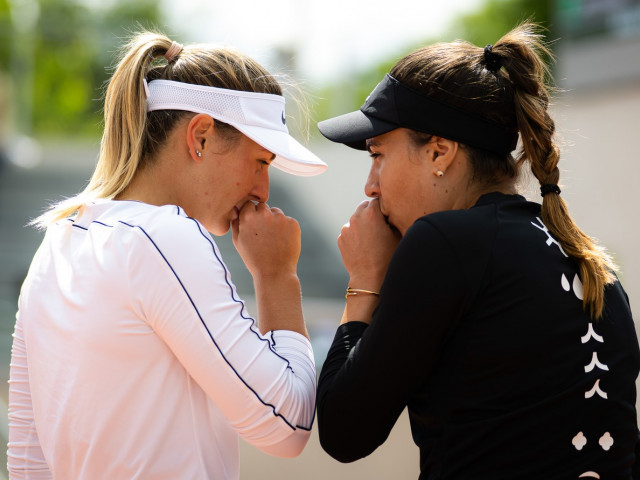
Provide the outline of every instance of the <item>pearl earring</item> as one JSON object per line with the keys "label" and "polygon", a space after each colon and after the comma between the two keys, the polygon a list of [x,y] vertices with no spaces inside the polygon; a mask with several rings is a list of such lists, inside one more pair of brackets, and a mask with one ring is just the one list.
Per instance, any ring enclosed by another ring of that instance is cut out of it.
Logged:
{"label": "pearl earring", "polygon": [[198,157],[202,157],[202,153],[198,150],[196,148],[195,152]]}
{"label": "pearl earring", "polygon": [[445,176],[444,175],[444,172],[440,170],[437,170],[436,175],[436,176],[441,177]]}

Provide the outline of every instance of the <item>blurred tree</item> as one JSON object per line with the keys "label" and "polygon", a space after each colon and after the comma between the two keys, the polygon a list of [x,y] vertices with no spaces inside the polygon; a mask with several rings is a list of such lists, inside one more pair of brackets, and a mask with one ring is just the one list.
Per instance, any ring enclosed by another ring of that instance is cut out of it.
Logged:
{"label": "blurred tree", "polygon": [[528,20],[535,22],[547,29],[549,34],[553,35],[552,26],[552,16],[553,0],[487,0],[481,9],[462,16],[454,23],[452,30],[457,38],[461,38],[480,46],[493,43],[519,23]]}
{"label": "blurred tree", "polygon": [[100,133],[102,88],[109,75],[109,66],[113,63],[117,47],[125,37],[142,26],[149,27],[160,24],[161,17],[158,2],[151,0],[115,0],[90,6],[78,0],[0,0],[0,27],[3,33],[0,45],[0,70],[8,71],[13,85],[14,120],[17,133],[39,136],[66,135],[98,137]]}
{"label": "blurred tree", "polygon": [[0,72],[5,72],[8,70],[9,60],[10,32],[11,32],[11,21],[8,0],[0,0]]}
{"label": "blurred tree", "polygon": [[347,78],[321,88],[315,95],[317,99],[313,114],[314,119],[319,120],[357,109],[360,107],[373,88],[402,56],[419,47],[441,41],[449,41],[461,38],[479,46],[493,43],[515,26],[525,20],[531,20],[549,30],[550,37],[553,38],[551,27],[553,0],[485,0],[481,7],[475,11],[462,15],[452,24],[447,33],[438,38],[426,37],[423,41],[407,46],[395,55],[366,70],[350,74]]}

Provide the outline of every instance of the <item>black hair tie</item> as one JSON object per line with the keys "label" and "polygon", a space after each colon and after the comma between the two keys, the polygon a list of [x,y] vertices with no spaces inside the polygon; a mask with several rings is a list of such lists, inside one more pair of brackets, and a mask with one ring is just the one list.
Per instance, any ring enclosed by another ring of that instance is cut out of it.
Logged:
{"label": "black hair tie", "polygon": [[546,194],[553,193],[558,195],[562,192],[557,184],[545,184],[541,186],[541,195],[543,198]]}
{"label": "black hair tie", "polygon": [[484,47],[484,62],[486,69],[492,72],[492,73],[496,73],[502,66],[502,61],[500,57],[492,51],[493,45],[489,44]]}

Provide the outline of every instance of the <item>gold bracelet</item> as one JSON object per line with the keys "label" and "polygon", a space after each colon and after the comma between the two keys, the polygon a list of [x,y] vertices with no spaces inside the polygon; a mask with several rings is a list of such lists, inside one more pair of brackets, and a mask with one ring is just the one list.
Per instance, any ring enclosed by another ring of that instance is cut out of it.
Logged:
{"label": "gold bracelet", "polygon": [[350,296],[355,296],[359,294],[359,293],[364,294],[369,294],[377,296],[381,295],[377,292],[363,289],[360,289],[348,287],[346,291],[345,299],[346,298]]}

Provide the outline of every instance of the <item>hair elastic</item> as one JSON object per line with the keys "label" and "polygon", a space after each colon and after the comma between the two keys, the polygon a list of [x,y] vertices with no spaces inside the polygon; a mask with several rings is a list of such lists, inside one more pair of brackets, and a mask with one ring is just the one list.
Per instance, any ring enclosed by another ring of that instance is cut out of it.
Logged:
{"label": "hair elastic", "polygon": [[180,53],[183,49],[183,45],[177,42],[173,41],[171,45],[164,55],[163,56],[169,64],[177,55],[181,54]]}
{"label": "hair elastic", "polygon": [[556,184],[545,184],[540,187],[542,197],[550,193],[554,193],[558,195],[560,195],[561,191],[558,185]]}
{"label": "hair elastic", "polygon": [[487,44],[484,49],[484,62],[487,69],[492,72],[495,73],[502,67],[502,63],[501,58],[492,51],[493,45],[491,44]]}

